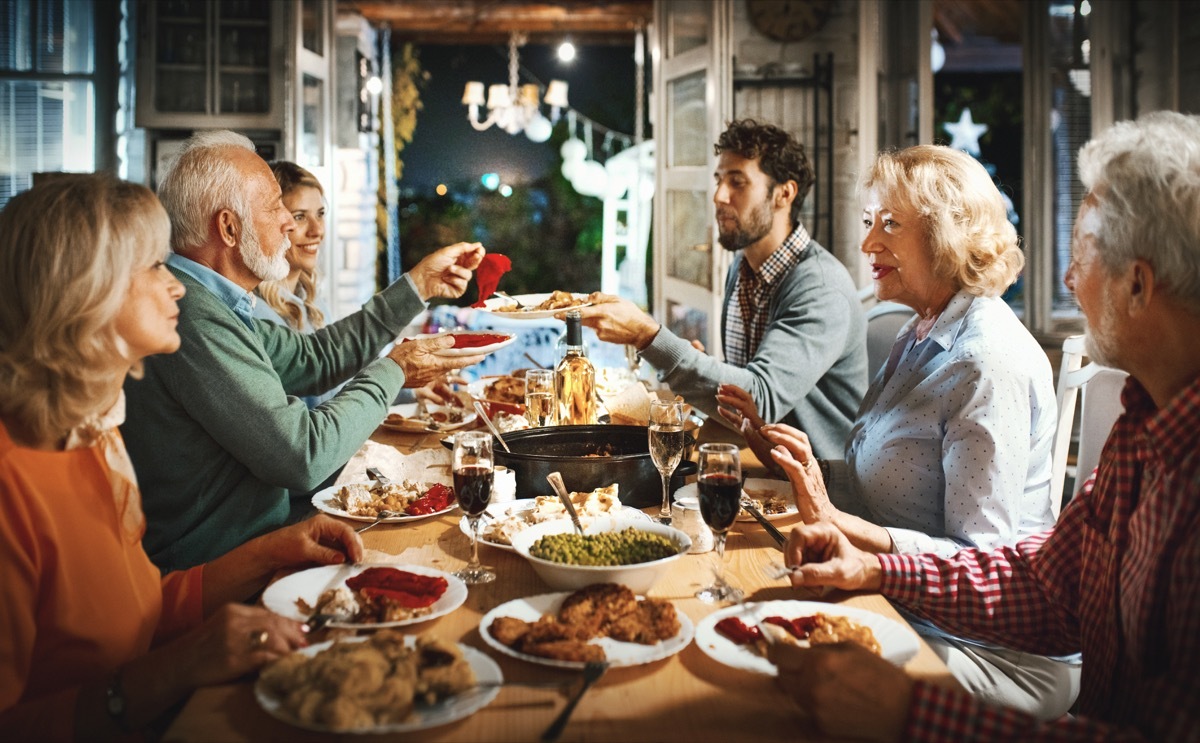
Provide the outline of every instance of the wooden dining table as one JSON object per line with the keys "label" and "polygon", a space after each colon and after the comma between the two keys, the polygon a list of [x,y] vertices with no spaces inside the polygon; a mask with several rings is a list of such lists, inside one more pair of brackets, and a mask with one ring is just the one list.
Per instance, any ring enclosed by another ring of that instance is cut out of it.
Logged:
{"label": "wooden dining table", "polygon": [[[560,739],[569,741],[792,741],[821,739],[770,677],[730,667],[708,657],[694,641],[674,656],[644,665],[610,668],[581,699]],[[552,592],[519,554],[480,544],[480,559],[498,573],[494,583],[471,586],[464,604],[448,615],[402,628],[409,633],[430,633],[485,651],[498,663],[506,680],[577,682],[581,673],[528,662],[497,653],[481,640],[480,619],[490,610],[510,600]],[[255,701],[252,678],[199,690],[187,701],[165,735],[167,741],[363,740],[363,736],[319,733],[293,727],[270,716]],[[404,734],[374,735],[370,739],[433,741],[536,741],[568,701],[564,690],[505,686],[491,703],[465,719],[439,727]],[[730,582],[746,591],[746,600],[813,599],[872,611],[908,626],[889,602],[878,593],[831,592],[822,596],[798,593],[784,580],[771,580],[765,566],[783,555],[758,523],[739,520],[728,534],[725,571]],[[419,521],[376,526],[361,536],[370,554],[396,564],[415,564],[452,572],[464,566],[470,557],[470,539],[460,528],[459,510]],[[711,583],[716,552],[686,555],[651,589],[649,596],[669,600],[695,624],[720,608],[694,599],[695,590]],[[957,684],[941,660],[920,640],[918,653],[904,667],[911,676],[953,686]],[[372,438],[406,452],[439,445],[440,436],[391,433],[382,429]],[[751,473],[757,463],[747,449],[742,455]],[[776,522],[785,533],[792,522]],[[341,479],[362,479],[348,473]]]}

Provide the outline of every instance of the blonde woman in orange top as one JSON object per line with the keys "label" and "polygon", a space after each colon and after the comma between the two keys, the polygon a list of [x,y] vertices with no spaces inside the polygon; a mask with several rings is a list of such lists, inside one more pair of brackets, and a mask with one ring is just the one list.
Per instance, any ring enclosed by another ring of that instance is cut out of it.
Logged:
{"label": "blonde woman in orange top", "polygon": [[256,607],[238,604],[256,594],[279,568],[360,560],[362,544],[347,525],[321,517],[264,535],[201,567],[161,576],[140,545],[145,526],[137,482],[117,427],[125,415],[122,385],[127,374],[139,374],[143,357],[178,349],[176,301],[185,289],[164,266],[170,225],[165,212],[149,189],[100,175],[64,175],[15,197],[0,214],[0,565],[4,565],[0,593],[0,728],[10,740],[118,737],[161,723],[163,715],[196,687],[232,680],[306,643],[304,626]]}

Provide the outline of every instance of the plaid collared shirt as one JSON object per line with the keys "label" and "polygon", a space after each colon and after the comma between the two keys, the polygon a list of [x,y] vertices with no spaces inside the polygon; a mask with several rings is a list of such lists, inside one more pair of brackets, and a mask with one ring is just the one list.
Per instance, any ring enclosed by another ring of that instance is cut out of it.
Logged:
{"label": "plaid collared shirt", "polygon": [[731,296],[726,299],[727,307],[726,337],[723,341],[727,363],[744,368],[756,352],[765,332],[768,314],[768,305],[778,288],[780,279],[797,264],[810,242],[810,237],[802,223],[798,225],[786,239],[764,262],[756,273],[743,254],[736,287]]}
{"label": "plaid collared shirt", "polygon": [[1042,724],[1022,713],[988,706],[961,692],[916,681],[904,739],[928,741],[995,740],[1114,740],[1200,741],[1200,526],[1200,379],[1195,380],[1160,411],[1139,383],[1130,378],[1121,397],[1126,410],[1104,446],[1100,467],[1063,511],[1055,529],[994,552],[965,550],[948,559],[925,555],[879,555],[884,571],[882,592],[949,631],[1035,653],[1055,655],[1083,651],[1083,671],[1077,716]]}

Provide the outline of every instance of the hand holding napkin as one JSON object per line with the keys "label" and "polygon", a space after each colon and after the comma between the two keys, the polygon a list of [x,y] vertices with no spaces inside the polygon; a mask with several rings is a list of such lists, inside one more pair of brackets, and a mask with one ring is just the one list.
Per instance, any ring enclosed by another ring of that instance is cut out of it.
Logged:
{"label": "hand holding napkin", "polygon": [[483,307],[485,302],[495,291],[501,276],[511,270],[512,266],[510,259],[506,256],[496,253],[487,253],[475,272],[478,291],[478,301],[471,306],[477,308]]}

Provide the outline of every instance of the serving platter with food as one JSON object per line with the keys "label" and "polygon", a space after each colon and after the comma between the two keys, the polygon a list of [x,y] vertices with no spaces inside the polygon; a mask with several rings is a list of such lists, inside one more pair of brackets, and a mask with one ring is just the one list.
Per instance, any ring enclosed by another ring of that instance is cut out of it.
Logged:
{"label": "serving platter with food", "polygon": [[[513,552],[512,538],[531,526],[553,520],[570,519],[563,504],[556,496],[538,496],[534,498],[489,505],[480,530],[480,543]],[[640,510],[622,505],[618,498],[618,486],[615,484],[591,491],[570,493],[572,503],[584,524],[589,524],[595,517],[612,516],[624,519],[650,521],[650,517]],[[466,534],[470,535],[470,525],[465,516],[460,521],[460,529]]]}
{"label": "serving platter with food", "polygon": [[510,297],[496,296],[485,301],[482,310],[504,318],[529,320],[549,318],[567,310],[590,306],[587,294],[569,292],[557,290],[552,292],[515,295]]}
{"label": "serving platter with food", "polygon": [[480,634],[486,643],[500,653],[532,663],[562,668],[582,669],[587,662],[602,660],[615,667],[647,664],[675,655],[691,642],[695,629],[687,615],[676,610],[670,601],[637,596],[626,587],[614,584],[596,584],[573,592],[550,593],[512,600],[488,612],[480,622]]}
{"label": "serving platter with food", "polygon": [[417,433],[440,432],[457,430],[474,424],[478,418],[478,414],[469,409],[460,407],[435,405],[426,405],[427,418],[418,417],[417,405],[413,403],[391,406],[381,426],[386,429],[398,432]]}
{"label": "serving platter with food", "polygon": [[761,625],[774,634],[776,641],[793,642],[803,645],[849,641],[861,644],[896,665],[902,666],[914,657],[919,649],[919,640],[916,634],[901,624],[871,611],[843,605],[809,601],[780,600],[731,606],[708,615],[696,627],[696,643],[710,658],[730,667],[775,676],[778,670],[764,657],[763,644],[758,641]]}
{"label": "serving platter with food", "polygon": [[[404,523],[447,513],[458,506],[452,487],[444,483],[405,479],[386,484],[370,481],[352,482],[324,489],[312,495],[312,503],[318,510],[331,515],[362,522]],[[397,514],[378,519],[379,513],[385,510]]]}
{"label": "serving platter with food", "polygon": [[427,635],[413,636],[385,629],[368,637],[352,637],[302,648],[263,669],[254,688],[256,701],[270,715],[288,724],[314,731],[345,733],[401,733],[427,729],[460,720],[487,706],[498,694],[504,677],[498,665],[485,654],[473,648]]}
{"label": "serving platter with food", "polygon": [[423,334],[414,336],[414,339],[422,339],[449,336],[453,337],[455,343],[453,347],[436,351],[435,355],[446,357],[458,357],[473,356],[479,354],[490,354],[515,342],[516,338],[515,334],[492,331],[453,330],[434,334]]}
{"label": "serving platter with food", "polygon": [[[790,483],[785,480],[776,480],[761,478],[747,478],[743,484],[743,492],[769,521],[775,521],[788,519],[798,516],[798,510],[794,501]],[[696,483],[689,483],[676,490],[674,497],[698,499],[698,492]],[[753,517],[745,511],[740,511],[737,521],[754,522]]]}
{"label": "serving platter with food", "polygon": [[364,629],[404,626],[431,620],[449,613],[463,604],[467,596],[467,586],[454,575],[435,569],[417,565],[323,565],[286,576],[268,586],[261,597],[265,607],[279,615],[304,622],[316,614],[333,615],[328,627]]}
{"label": "serving platter with food", "polygon": [[524,370],[519,370],[507,375],[499,375],[487,376],[469,383],[467,387],[467,392],[472,399],[484,402],[502,403],[506,405],[519,406],[518,412],[523,412],[525,391]]}

